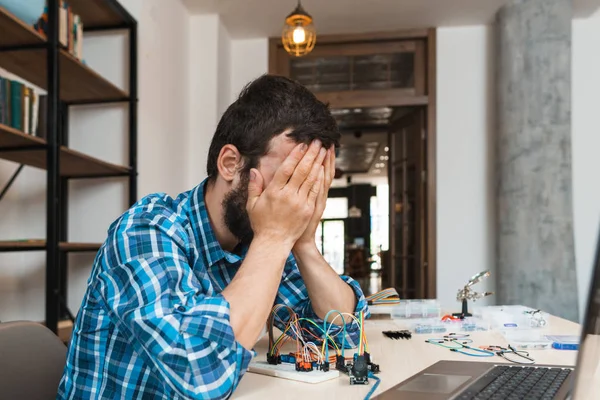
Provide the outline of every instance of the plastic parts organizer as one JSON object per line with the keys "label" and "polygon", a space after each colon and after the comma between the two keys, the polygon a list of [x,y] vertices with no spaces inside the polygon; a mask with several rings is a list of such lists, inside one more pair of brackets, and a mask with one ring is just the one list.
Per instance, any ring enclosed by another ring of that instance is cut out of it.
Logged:
{"label": "plastic parts organizer", "polygon": [[441,304],[436,300],[401,300],[398,305],[394,305],[390,312],[392,319],[404,319],[427,318],[441,318]]}

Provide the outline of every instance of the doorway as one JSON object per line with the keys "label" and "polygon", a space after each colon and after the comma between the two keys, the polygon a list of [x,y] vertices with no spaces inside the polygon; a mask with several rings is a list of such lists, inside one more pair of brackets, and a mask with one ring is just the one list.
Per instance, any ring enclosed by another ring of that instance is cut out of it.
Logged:
{"label": "doorway", "polygon": [[[324,214],[316,240],[321,251],[334,270],[357,279],[367,294],[393,286],[403,298],[436,298],[436,259],[435,92],[436,38],[435,29],[382,32],[370,34],[320,36],[316,47],[309,55],[298,58],[289,56],[282,47],[279,38],[270,39],[269,72],[289,77],[305,85],[323,102],[328,103],[342,133],[341,147],[336,162],[337,179],[329,193],[328,209],[344,210],[343,215]],[[343,197],[346,205],[339,205]]]}

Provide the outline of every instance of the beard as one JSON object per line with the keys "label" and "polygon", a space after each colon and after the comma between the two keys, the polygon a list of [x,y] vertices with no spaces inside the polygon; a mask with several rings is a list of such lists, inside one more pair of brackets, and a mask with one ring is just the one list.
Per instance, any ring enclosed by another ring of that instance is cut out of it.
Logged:
{"label": "beard", "polygon": [[225,197],[222,204],[223,205],[224,223],[231,233],[239,240],[241,244],[249,244],[252,240],[254,234],[246,207],[248,198],[249,172],[243,172],[238,186],[230,191]]}

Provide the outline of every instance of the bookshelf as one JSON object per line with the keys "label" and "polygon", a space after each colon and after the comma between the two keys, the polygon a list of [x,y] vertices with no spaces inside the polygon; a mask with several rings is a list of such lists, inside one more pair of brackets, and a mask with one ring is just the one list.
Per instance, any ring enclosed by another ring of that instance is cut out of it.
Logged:
{"label": "bookshelf", "polygon": [[[35,136],[0,122],[0,158],[20,164],[16,172],[0,192],[0,200],[13,183],[24,166],[46,170],[47,177],[46,200],[46,238],[31,238],[0,241],[0,252],[46,251],[45,325],[66,342],[73,326],[72,315],[66,306],[68,254],[72,252],[97,252],[101,243],[85,243],[68,241],[68,180],[114,177],[128,180],[128,203],[133,204],[137,199],[137,22],[117,0],[68,0],[71,11],[80,17],[85,31],[103,31],[126,30],[129,37],[129,90],[120,89],[71,54],[59,39],[59,28],[61,0],[47,0],[48,21],[45,35],[17,18],[0,6],[0,67],[47,91],[45,137]],[[76,104],[128,103],[129,164],[125,165],[113,164],[69,148],[69,108]]]}

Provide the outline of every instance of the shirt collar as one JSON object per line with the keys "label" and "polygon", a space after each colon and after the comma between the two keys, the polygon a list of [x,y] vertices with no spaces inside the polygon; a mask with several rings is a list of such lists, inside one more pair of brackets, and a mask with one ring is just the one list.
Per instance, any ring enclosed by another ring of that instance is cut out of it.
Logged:
{"label": "shirt collar", "polygon": [[239,255],[223,250],[214,233],[209,217],[205,201],[205,191],[208,184],[208,177],[191,191],[189,202],[189,215],[195,239],[196,245],[200,253],[204,255],[208,267],[212,266],[223,259],[227,262],[233,264],[241,261],[247,252],[247,245],[240,249]]}

